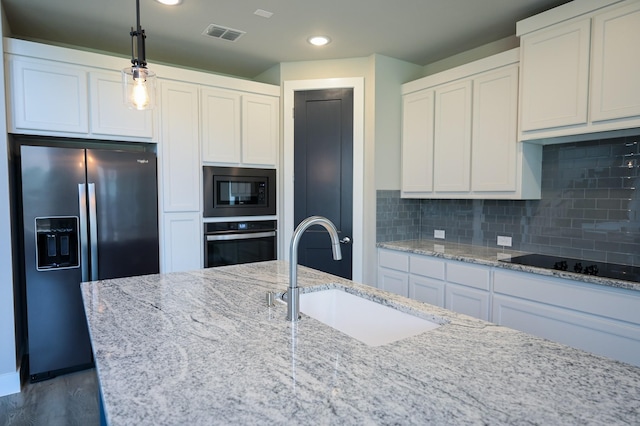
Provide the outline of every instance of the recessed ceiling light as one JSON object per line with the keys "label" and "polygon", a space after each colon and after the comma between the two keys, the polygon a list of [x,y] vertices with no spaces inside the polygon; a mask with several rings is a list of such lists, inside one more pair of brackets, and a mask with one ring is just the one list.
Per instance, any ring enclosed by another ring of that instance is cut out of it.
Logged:
{"label": "recessed ceiling light", "polygon": [[307,39],[310,44],[317,46],[323,46],[329,43],[330,43],[331,39],[327,36],[312,36]]}
{"label": "recessed ceiling light", "polygon": [[158,2],[162,4],[172,6],[181,4],[183,0],[155,0]]}

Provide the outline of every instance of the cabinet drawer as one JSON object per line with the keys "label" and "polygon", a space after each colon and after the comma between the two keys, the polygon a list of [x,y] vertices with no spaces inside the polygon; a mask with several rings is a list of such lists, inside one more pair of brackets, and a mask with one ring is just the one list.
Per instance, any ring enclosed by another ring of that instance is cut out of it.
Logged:
{"label": "cabinet drawer", "polygon": [[404,253],[386,250],[379,250],[379,266],[382,267],[407,272],[409,271],[409,255]]}
{"label": "cabinet drawer", "polygon": [[436,258],[420,256],[410,256],[410,273],[440,280],[445,280],[445,261]]}
{"label": "cabinet drawer", "polygon": [[499,293],[543,303],[637,324],[640,324],[640,312],[638,308],[640,304],[640,292],[573,281],[557,278],[542,278],[535,277],[531,274],[511,271],[495,270],[494,275],[494,293]]}
{"label": "cabinet drawer", "polygon": [[457,262],[447,263],[447,270],[446,272],[447,282],[455,283],[488,291],[490,288],[490,270],[488,267],[478,266],[474,266]]}

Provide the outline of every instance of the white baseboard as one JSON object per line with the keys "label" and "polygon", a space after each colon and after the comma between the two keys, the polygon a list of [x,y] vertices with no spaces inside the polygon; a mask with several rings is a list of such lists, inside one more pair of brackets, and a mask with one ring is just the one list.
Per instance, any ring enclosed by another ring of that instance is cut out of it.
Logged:
{"label": "white baseboard", "polygon": [[10,373],[0,374],[0,397],[12,394],[18,393],[21,391],[20,368],[16,372]]}

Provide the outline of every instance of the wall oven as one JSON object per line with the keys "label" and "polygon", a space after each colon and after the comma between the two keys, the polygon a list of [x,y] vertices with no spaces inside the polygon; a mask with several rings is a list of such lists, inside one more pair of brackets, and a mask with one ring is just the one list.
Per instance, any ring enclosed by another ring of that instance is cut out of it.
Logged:
{"label": "wall oven", "polygon": [[277,259],[276,220],[267,221],[248,221],[226,222],[205,223],[204,252],[205,267],[212,267],[264,261]]}
{"label": "wall oven", "polygon": [[267,216],[276,214],[276,169],[258,169],[250,168],[203,166],[203,184],[204,192],[203,197],[204,207],[203,211],[204,217],[229,217],[252,216]]}

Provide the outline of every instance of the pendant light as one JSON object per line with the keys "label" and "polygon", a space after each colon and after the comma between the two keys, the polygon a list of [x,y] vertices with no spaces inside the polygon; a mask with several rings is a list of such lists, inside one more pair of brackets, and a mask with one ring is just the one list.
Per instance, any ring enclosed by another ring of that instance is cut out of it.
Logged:
{"label": "pendant light", "polygon": [[145,31],[141,28],[140,19],[140,0],[136,0],[137,25],[136,30],[132,27],[130,32],[131,40],[131,66],[122,70],[123,86],[123,96],[124,102],[130,109],[142,110],[151,109],[155,106],[156,80],[156,76],[154,72],[148,69],[145,57]]}

